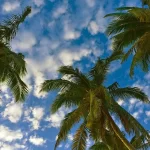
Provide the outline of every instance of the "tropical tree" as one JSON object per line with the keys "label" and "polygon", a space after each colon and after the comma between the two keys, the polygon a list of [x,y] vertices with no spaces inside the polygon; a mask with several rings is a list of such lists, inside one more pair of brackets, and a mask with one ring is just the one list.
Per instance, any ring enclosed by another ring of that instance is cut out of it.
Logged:
{"label": "tropical tree", "polygon": [[[112,46],[113,50],[117,51],[118,50],[124,51],[124,55],[122,61],[124,61],[131,55],[133,55],[133,57],[130,69],[130,73],[131,77],[134,73],[134,70],[135,66],[140,66],[143,70],[144,71],[148,71],[150,60],[150,45],[149,41],[150,35],[150,10],[149,8],[129,7],[119,7],[121,8],[117,8],[115,13],[112,13],[105,16],[106,17],[112,17],[113,19],[109,25],[108,26],[106,31],[107,35],[111,36],[112,42]],[[149,6],[150,1],[148,0],[143,0],[143,5],[148,4]]]}
{"label": "tropical tree", "polygon": [[51,113],[56,113],[63,105],[67,108],[74,108],[73,111],[67,114],[61,124],[60,130],[55,146],[55,150],[60,143],[60,142],[66,139],[69,132],[73,126],[77,123],[81,124],[80,125],[74,136],[72,147],[73,150],[86,150],[86,140],[89,136],[96,142],[105,142],[109,131],[111,131],[123,144],[129,150],[133,150],[135,149],[124,136],[116,124],[112,116],[115,116],[116,119],[120,120],[125,129],[128,134],[139,135],[144,135],[145,139],[149,138],[149,134],[141,125],[138,121],[116,102],[117,98],[125,99],[130,98],[135,98],[140,100],[145,103],[149,103],[148,97],[138,88],[134,87],[130,87],[120,88],[117,82],[116,82],[109,86],[104,86],[108,73],[109,67],[112,61],[122,58],[122,52],[116,50],[111,56],[105,59],[98,59],[95,65],[88,73],[89,74],[84,74],[77,69],[70,66],[64,66],[60,67],[58,71],[62,76],[62,78],[53,80],[47,80],[43,83],[41,87],[41,91],[48,92],[54,90],[59,90],[59,93],[53,103],[51,107]]}
{"label": "tropical tree", "polygon": [[[90,149],[91,150],[102,150],[100,149],[105,150],[127,150],[127,149],[123,144],[118,137],[114,136],[116,135],[111,132],[111,131],[107,131],[107,132],[106,136],[105,141],[98,142],[94,143],[95,144],[91,146]],[[132,136],[134,137],[130,140],[130,144],[136,148],[136,150],[148,150],[150,147],[150,141],[145,141],[145,139],[143,135],[139,135],[141,136]]]}
{"label": "tropical tree", "polygon": [[22,81],[21,77],[23,77],[26,73],[26,65],[23,54],[19,53],[16,53],[12,51],[10,44],[11,41],[15,36],[20,24],[24,22],[25,18],[28,16],[31,11],[31,7],[26,7],[26,8],[21,15],[11,15],[13,16],[6,20],[5,20],[1,23],[0,24],[0,83],[6,83],[13,93],[14,96],[16,101],[20,101],[24,100],[26,95],[28,92],[27,85]]}

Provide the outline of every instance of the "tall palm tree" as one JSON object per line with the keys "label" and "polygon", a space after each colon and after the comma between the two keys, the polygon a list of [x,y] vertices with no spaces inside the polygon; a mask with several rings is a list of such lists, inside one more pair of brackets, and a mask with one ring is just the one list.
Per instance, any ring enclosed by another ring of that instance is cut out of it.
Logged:
{"label": "tall palm tree", "polygon": [[[114,18],[108,26],[106,32],[110,37],[111,35],[113,51],[114,50],[121,50],[125,52],[123,59],[124,62],[132,53],[133,57],[130,69],[130,73],[131,77],[134,73],[134,70],[135,66],[141,66],[141,67],[144,71],[148,71],[148,69],[150,62],[150,41],[149,43],[150,35],[150,10],[149,8],[129,7],[119,7],[121,8],[117,8],[115,13],[112,13],[105,16]],[[143,4],[149,4],[150,2],[149,0],[143,0]]]}
{"label": "tall palm tree", "polygon": [[116,124],[112,116],[116,116],[116,119],[120,120],[125,129],[125,131],[129,134],[141,135],[142,134],[147,138],[149,138],[149,135],[146,130],[142,127],[138,121],[116,102],[116,98],[121,98],[126,100],[128,98],[135,98],[140,100],[143,102],[149,102],[148,97],[138,88],[134,87],[130,87],[120,88],[117,82],[116,82],[109,86],[105,86],[104,83],[107,77],[108,73],[109,67],[112,61],[122,58],[122,52],[115,51],[111,56],[105,59],[98,59],[98,60],[94,67],[90,70],[88,74],[84,74],[77,69],[70,66],[63,66],[59,68],[58,72],[63,76],[67,76],[67,80],[62,78],[53,80],[47,80],[43,83],[41,87],[41,91],[48,92],[54,90],[59,90],[59,93],[53,103],[51,107],[51,113],[56,113],[60,107],[64,106],[69,108],[73,106],[74,110],[66,115],[64,120],[62,121],[59,134],[55,145],[55,149],[60,143],[62,141],[66,139],[68,133],[71,129],[77,122],[81,124],[76,132],[74,136],[72,148],[74,150],[86,150],[86,139],[88,138],[88,134],[96,142],[104,141],[107,135],[107,131],[112,131],[115,136],[120,139],[123,144],[129,150],[133,150],[135,149],[124,136]]}
{"label": "tall palm tree", "polygon": [[10,44],[11,41],[15,36],[20,24],[24,22],[25,18],[28,16],[31,11],[31,7],[26,7],[26,8],[21,15],[12,15],[12,17],[8,19],[3,21],[0,25],[0,83],[5,82],[11,90],[12,91],[16,101],[20,101],[24,100],[26,95],[28,92],[27,85],[22,81],[21,77],[25,75],[26,73],[26,65],[23,54],[19,53],[16,53],[12,51]]}

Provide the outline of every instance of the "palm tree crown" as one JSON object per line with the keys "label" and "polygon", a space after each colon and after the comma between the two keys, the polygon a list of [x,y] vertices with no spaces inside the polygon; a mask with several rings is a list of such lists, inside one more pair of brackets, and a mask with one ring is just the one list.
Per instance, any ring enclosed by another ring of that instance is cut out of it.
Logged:
{"label": "palm tree crown", "polygon": [[26,84],[22,81],[21,77],[25,75],[26,73],[26,65],[23,54],[19,53],[18,54],[12,51],[12,50],[10,46],[10,42],[15,36],[19,26],[25,19],[31,11],[31,7],[27,7],[21,15],[13,15],[10,19],[4,20],[4,22],[0,24],[0,71],[0,83],[5,82],[11,90],[12,91],[16,101],[20,101],[24,100],[26,95],[28,92],[28,90]]}
{"label": "palm tree crown", "polygon": [[[109,14],[105,16],[108,17],[112,17],[113,19],[111,23],[109,25],[106,32],[107,34],[112,36],[112,40],[113,50],[124,50],[125,54],[123,58],[123,62],[124,61],[129,57],[129,55],[133,54],[133,57],[130,69],[130,75],[132,76],[134,73],[134,67],[138,65],[141,66],[144,71],[148,71],[148,69],[150,61],[150,44],[148,40],[149,40],[150,36],[150,9],[146,8],[130,7],[119,7],[121,8],[117,8],[115,13]],[[144,4],[146,4],[144,0]],[[125,49],[127,46],[127,50]]]}
{"label": "palm tree crown", "polygon": [[72,107],[75,109],[66,115],[64,120],[62,121],[59,134],[56,142],[55,149],[59,145],[61,141],[66,139],[68,133],[73,125],[80,122],[81,124],[76,132],[74,136],[72,147],[73,150],[86,150],[86,140],[88,136],[96,142],[103,142],[104,147],[106,143],[109,147],[113,146],[105,139],[109,133],[116,135],[114,136],[119,139],[121,144],[128,149],[132,150],[136,149],[128,141],[124,136],[112,118],[112,115],[116,116],[116,118],[120,120],[125,129],[128,134],[140,135],[144,135],[145,139],[149,138],[149,135],[145,129],[131,115],[123,108],[116,102],[116,98],[120,98],[125,99],[133,97],[147,103],[149,102],[148,97],[138,88],[134,87],[130,87],[120,88],[117,82],[116,82],[109,86],[104,86],[104,82],[106,79],[111,62],[122,57],[122,52],[116,50],[111,56],[105,59],[98,59],[94,67],[90,70],[88,74],[84,74],[77,69],[70,66],[63,66],[59,68],[58,72],[63,76],[67,76],[68,78],[67,80],[62,78],[53,80],[46,80],[42,85],[41,90],[46,92],[59,89],[60,91],[53,103],[51,107],[51,112],[53,113],[57,112],[59,108],[63,106],[68,107]]}

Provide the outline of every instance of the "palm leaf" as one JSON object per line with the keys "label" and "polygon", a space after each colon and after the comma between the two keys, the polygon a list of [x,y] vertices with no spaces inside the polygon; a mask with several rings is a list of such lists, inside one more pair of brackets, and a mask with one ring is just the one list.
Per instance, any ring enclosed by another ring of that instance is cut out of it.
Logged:
{"label": "palm leaf", "polygon": [[92,146],[91,145],[90,150],[109,150],[109,147],[107,146],[108,145],[102,142],[98,142],[96,143]]}
{"label": "palm leaf", "polygon": [[14,15],[10,18],[6,19],[8,20],[3,20],[5,21],[1,24],[0,25],[0,41],[4,41],[3,40],[7,42],[8,42],[14,38],[18,29],[19,25],[23,22],[24,22],[25,18],[29,15],[31,11],[31,7],[26,7],[22,14],[20,15]]}
{"label": "palm leaf", "polygon": [[120,119],[127,133],[133,133],[139,136],[140,135],[142,135],[140,134],[144,135],[145,139],[150,138],[149,134],[139,122],[130,114],[115,101],[113,99],[112,103],[112,107],[111,109],[113,113],[117,115]]}
{"label": "palm leaf", "polygon": [[45,82],[41,85],[41,89],[40,92],[46,92],[59,89],[67,89],[72,86],[76,86],[76,87],[78,86],[74,83],[70,81],[62,79],[57,79],[53,80],[45,80]]}
{"label": "palm leaf", "polygon": [[148,103],[150,102],[147,95],[138,88],[136,87],[130,88],[132,87],[121,88],[117,88],[119,87],[115,88],[117,87],[113,88],[109,88],[109,92],[113,97],[124,98],[122,99],[131,98],[135,98],[141,100],[143,102]]}
{"label": "palm leaf", "polygon": [[52,103],[51,108],[51,113],[54,113],[58,111],[58,109],[62,107],[63,106],[70,108],[70,107],[79,105],[82,101],[83,97],[83,91],[80,89],[76,88],[72,88],[70,89],[65,91],[65,92],[58,95],[57,96],[54,102]]}
{"label": "palm leaf", "polygon": [[73,139],[72,150],[86,150],[86,141],[88,136],[86,130],[86,125],[87,124],[83,123],[76,132]]}
{"label": "palm leaf", "polygon": [[6,82],[6,83],[13,93],[14,97],[15,95],[15,100],[18,101],[22,101],[24,100],[26,95],[27,95],[28,91],[26,84],[22,81],[17,72],[5,64],[2,65],[0,62],[1,73],[0,71],[0,82]]}
{"label": "palm leaf", "polygon": [[85,88],[90,88],[90,83],[88,78],[86,77],[88,76],[86,76],[80,72],[77,68],[75,70],[73,67],[69,66],[63,66],[59,68],[58,71],[60,73],[63,75],[69,75],[70,76],[70,80],[71,79],[76,83],[81,85],[79,86],[83,86]]}
{"label": "palm leaf", "polygon": [[61,143],[60,142],[66,139],[68,133],[74,124],[79,122],[82,116],[82,110],[78,108],[79,109],[76,109],[70,113],[68,113],[65,117],[65,118],[61,123],[60,132],[59,130],[57,141],[56,139],[55,150],[56,150],[57,146]]}

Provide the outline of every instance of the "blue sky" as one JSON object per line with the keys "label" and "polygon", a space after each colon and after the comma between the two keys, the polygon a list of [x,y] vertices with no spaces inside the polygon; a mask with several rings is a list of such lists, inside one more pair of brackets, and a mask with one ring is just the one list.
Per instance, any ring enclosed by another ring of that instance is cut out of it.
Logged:
{"label": "blue sky", "polygon": [[[25,54],[27,65],[28,73],[24,79],[24,81],[29,85],[30,92],[24,103],[14,103],[14,100],[9,90],[5,85],[1,85],[2,92],[0,102],[0,150],[52,150],[54,145],[57,134],[59,130],[60,123],[66,113],[70,111],[69,109],[61,108],[56,114],[52,115],[50,113],[50,105],[55,98],[56,92],[48,93],[50,94],[39,93],[39,85],[46,79],[58,78],[57,70],[60,65],[72,65],[79,68],[81,71],[86,72],[92,67],[98,57],[105,57],[111,54],[111,42],[104,33],[110,19],[103,18],[104,15],[114,10],[117,6],[140,6],[140,0],[114,0],[43,0],[0,0],[0,21],[12,14],[19,13],[27,6],[32,6],[32,12],[25,22],[21,25],[18,33],[14,40],[11,43],[12,49],[17,52],[21,52]],[[136,86],[142,89],[150,96],[149,92],[150,88],[150,72],[144,74],[138,67],[136,70],[135,75],[132,79],[128,76],[130,61],[130,59],[121,66],[120,62],[116,62],[111,65],[107,82],[104,84],[108,85],[118,80],[120,86]],[[140,101],[133,99],[123,101],[119,99],[118,103],[124,107],[136,118],[137,118],[146,129],[150,130],[150,110],[148,105],[144,105]],[[73,135],[75,129],[73,129],[68,136],[68,140],[57,148],[63,150],[72,149],[70,148]],[[88,147],[92,144],[90,140],[88,140]],[[122,129],[122,126],[118,122],[118,126]]]}

